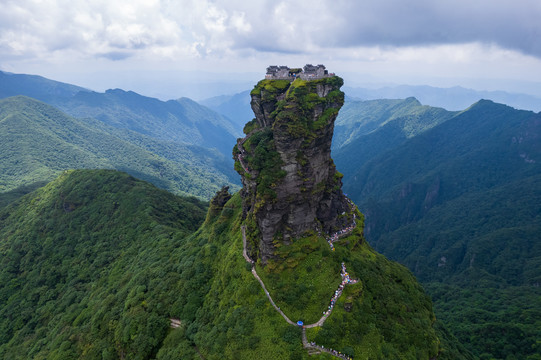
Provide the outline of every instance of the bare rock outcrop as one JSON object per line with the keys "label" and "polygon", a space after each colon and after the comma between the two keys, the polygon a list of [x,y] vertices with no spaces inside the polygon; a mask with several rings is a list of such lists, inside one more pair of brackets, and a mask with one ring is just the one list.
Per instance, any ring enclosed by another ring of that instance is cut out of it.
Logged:
{"label": "bare rock outcrop", "polygon": [[240,139],[234,150],[235,168],[241,174],[243,186],[242,192],[244,216],[251,239],[259,239],[248,244],[252,258],[260,257],[264,263],[273,256],[275,247],[281,242],[288,244],[296,238],[314,231],[328,234],[352,221],[351,208],[341,190],[341,174],[337,172],[330,154],[335,119],[344,101],[344,94],[339,90],[344,81],[336,75],[315,80],[261,80],[251,92],[251,105],[256,118],[245,126],[246,138]]}

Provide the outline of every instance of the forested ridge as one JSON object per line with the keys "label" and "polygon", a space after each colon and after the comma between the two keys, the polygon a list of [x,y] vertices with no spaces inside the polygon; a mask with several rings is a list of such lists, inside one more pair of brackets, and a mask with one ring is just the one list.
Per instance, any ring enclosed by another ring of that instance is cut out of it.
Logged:
{"label": "forested ridge", "polygon": [[113,168],[124,171],[155,184],[160,187],[179,194],[194,195],[208,199],[223,185],[230,184],[235,181],[234,175],[218,152],[196,146],[191,146],[156,139],[128,130],[115,129],[95,119],[76,119],[45,103],[23,96],[18,96],[0,100],[0,191],[4,192],[46,181],[52,180],[63,170],[83,168]]}
{"label": "forested ridge", "polygon": [[142,359],[154,357],[167,331],[172,304],[178,301],[175,287],[181,275],[173,269],[178,265],[178,257],[173,257],[173,251],[182,245],[204,220],[207,205],[194,198],[180,198],[120,172],[108,170],[79,170],[65,172],[58,179],[26,196],[0,211],[0,245],[1,277],[0,304],[1,320],[0,357],[12,359],[98,359],[116,359],[123,356]]}
{"label": "forested ridge", "polygon": [[[337,167],[345,173],[344,188],[367,217],[366,235],[371,244],[385,255],[408,266],[420,280],[434,299],[436,314],[474,354],[483,359],[535,359],[541,351],[536,341],[539,337],[541,297],[539,290],[541,249],[539,240],[541,205],[541,143],[540,114],[515,109],[488,101],[480,101],[469,108],[408,139],[404,136],[404,123],[393,119],[377,130],[359,137],[335,152]],[[362,145],[383,142],[388,148],[375,154],[369,149],[364,152]],[[389,142],[390,128],[403,139],[395,143]],[[356,153],[358,168],[348,166]]]}

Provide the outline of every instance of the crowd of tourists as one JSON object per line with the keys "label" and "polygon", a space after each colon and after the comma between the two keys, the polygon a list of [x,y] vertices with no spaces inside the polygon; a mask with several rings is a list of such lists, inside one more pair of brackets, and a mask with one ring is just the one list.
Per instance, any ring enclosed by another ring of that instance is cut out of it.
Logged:
{"label": "crowd of tourists", "polygon": [[352,358],[336,350],[331,349],[327,349],[322,346],[318,345],[314,342],[310,342],[310,346],[316,348],[320,348],[320,349],[333,355],[333,356],[341,358],[345,360],[352,360]]}
{"label": "crowd of tourists", "polygon": [[242,145],[247,138],[246,136],[245,138],[237,140],[238,148],[240,152],[237,157],[241,165],[245,172],[249,173],[249,171],[247,167],[244,163],[245,151]]}
{"label": "crowd of tourists", "polygon": [[344,262],[342,262],[342,269],[341,273],[342,281],[341,285],[350,284],[354,284],[358,282],[358,280],[356,279],[351,279],[348,272],[347,273],[346,267]]}
{"label": "crowd of tourists", "polygon": [[350,278],[349,274],[346,269],[345,263],[342,263],[342,267],[341,272],[342,281],[337,289],[331,298],[330,303],[327,310],[323,312],[323,315],[326,316],[330,315],[331,312],[335,305],[337,300],[341,295],[346,284],[354,284],[358,282],[358,280]]}
{"label": "crowd of tourists", "polygon": [[354,220],[353,219],[353,224],[340,230],[329,237],[328,236],[327,241],[332,251],[333,250],[334,252],[334,245],[333,243],[339,240],[339,239],[342,235],[350,233],[355,227],[356,225],[355,218],[355,214],[353,214]]}
{"label": "crowd of tourists", "polygon": [[[350,226],[346,227],[327,237],[327,241],[332,251],[336,250],[335,249],[334,246],[334,242],[338,241],[342,235],[350,233],[356,226],[356,215],[353,211],[353,222]],[[348,198],[346,194],[343,194],[346,196],[344,196],[346,200],[350,206],[352,212],[355,208],[355,204]]]}

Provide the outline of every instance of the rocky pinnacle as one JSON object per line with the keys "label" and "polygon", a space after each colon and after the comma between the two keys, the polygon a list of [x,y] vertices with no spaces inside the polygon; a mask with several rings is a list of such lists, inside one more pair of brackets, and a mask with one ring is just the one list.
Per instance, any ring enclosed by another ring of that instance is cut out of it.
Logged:
{"label": "rocky pinnacle", "polygon": [[234,150],[235,168],[241,175],[243,186],[242,192],[244,220],[253,241],[248,245],[251,258],[260,257],[264,264],[273,255],[275,246],[280,243],[289,244],[297,238],[315,231],[325,236],[351,222],[353,214],[346,198],[341,191],[341,174],[337,172],[330,155],[335,120],[344,101],[344,94],[339,90],[344,81],[336,75],[314,80],[290,79],[283,80],[269,79],[260,81],[251,92],[251,105],[256,118],[244,126],[245,138],[239,139]]}

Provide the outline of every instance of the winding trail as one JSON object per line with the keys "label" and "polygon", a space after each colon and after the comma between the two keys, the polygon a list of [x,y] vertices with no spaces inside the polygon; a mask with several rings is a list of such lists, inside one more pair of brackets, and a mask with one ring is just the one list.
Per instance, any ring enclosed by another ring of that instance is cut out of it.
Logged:
{"label": "winding trail", "polygon": [[[321,352],[325,352],[333,356],[346,360],[351,360],[352,358],[331,349],[324,348],[323,346],[319,346],[314,343],[308,343],[306,335],[306,328],[312,328],[322,326],[331,313],[334,308],[334,304],[342,294],[342,291],[345,284],[352,284],[357,282],[357,280],[350,280],[345,268],[345,266],[342,262],[342,282],[331,301],[331,306],[317,322],[312,324],[302,326],[302,339],[303,347],[307,350],[309,355],[321,354]],[[298,326],[298,324],[289,319],[275,303],[265,286],[262,280],[256,272],[255,263],[248,255],[246,249],[246,242],[247,244],[245,229],[245,225],[241,225],[243,245],[243,256],[247,262],[252,265],[251,270],[252,274],[259,282],[270,302],[275,309],[284,319],[290,325]]]}
{"label": "winding trail", "polygon": [[244,162],[244,157],[246,153],[246,152],[243,146],[244,142],[252,135],[256,132],[260,130],[259,129],[255,129],[250,132],[243,138],[238,138],[237,141],[237,147],[240,153],[238,155],[238,159],[243,169],[246,173],[251,174],[250,170]]}

